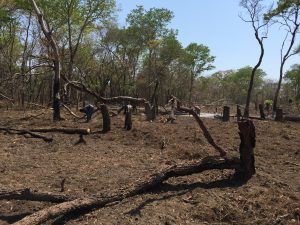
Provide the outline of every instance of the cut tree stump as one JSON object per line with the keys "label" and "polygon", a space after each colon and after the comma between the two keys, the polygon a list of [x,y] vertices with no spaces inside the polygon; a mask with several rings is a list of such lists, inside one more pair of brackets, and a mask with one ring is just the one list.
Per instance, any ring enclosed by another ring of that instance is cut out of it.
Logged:
{"label": "cut tree stump", "polygon": [[110,123],[111,125],[111,122],[109,112],[107,106],[105,104],[101,104],[100,106],[100,110],[102,114],[103,122],[103,127],[102,132],[106,133],[107,132],[111,130]]}
{"label": "cut tree stump", "polygon": [[40,224],[49,220],[74,211],[83,210],[92,210],[92,209],[104,207],[108,204],[141,194],[159,185],[164,181],[172,177],[177,177],[190,175],[195,173],[199,173],[208,170],[217,169],[221,170],[226,169],[240,169],[240,160],[237,158],[226,158],[226,159],[219,157],[208,157],[199,161],[186,163],[186,164],[171,166],[160,171],[148,177],[134,185],[126,190],[119,190],[115,195],[103,197],[98,196],[78,199],[62,203],[43,209],[32,214],[15,223],[15,225],[33,225]]}
{"label": "cut tree stump", "polygon": [[283,119],[283,112],[282,108],[276,108],[276,112],[275,121],[282,121]]}
{"label": "cut tree stump", "polygon": [[261,119],[265,119],[265,116],[263,104],[259,104],[259,108],[260,116]]}
{"label": "cut tree stump", "polygon": [[240,105],[237,105],[237,112],[236,117],[237,115],[237,121],[241,121],[240,120],[242,116],[242,114],[241,110]]}
{"label": "cut tree stump", "polygon": [[240,139],[241,141],[239,149],[240,153],[241,168],[240,172],[241,176],[244,180],[247,180],[251,178],[255,173],[255,163],[254,150],[256,142],[256,137],[255,128],[253,123],[252,120],[244,119],[238,122],[238,123]]}
{"label": "cut tree stump", "polygon": [[222,117],[223,122],[228,122],[230,119],[230,108],[228,106],[224,106],[223,109],[223,119]]}

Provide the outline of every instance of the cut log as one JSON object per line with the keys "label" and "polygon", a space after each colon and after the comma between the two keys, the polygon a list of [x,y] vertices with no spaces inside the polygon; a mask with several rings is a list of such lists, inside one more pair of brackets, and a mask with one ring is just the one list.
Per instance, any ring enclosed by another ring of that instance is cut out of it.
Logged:
{"label": "cut log", "polygon": [[119,190],[116,195],[104,197],[93,197],[78,199],[71,201],[58,204],[45,209],[43,209],[32,214],[15,223],[15,225],[31,225],[40,224],[57,217],[74,211],[85,210],[91,210],[97,208],[105,207],[107,204],[118,201],[144,193],[150,189],[155,187],[159,185],[164,181],[172,177],[176,177],[190,175],[196,173],[202,172],[206,170],[217,169],[223,170],[224,169],[238,169],[240,166],[240,161],[236,158],[226,159],[218,157],[208,157],[196,162],[192,162],[180,165],[171,166],[158,172],[154,174],[125,191]]}
{"label": "cut log", "polygon": [[41,192],[33,191],[28,188],[24,188],[26,189],[14,190],[0,190],[0,200],[21,200],[38,201],[45,202],[60,203],[73,200],[76,198],[65,195],[61,195],[45,192]]}
{"label": "cut log", "polygon": [[54,127],[56,128],[38,128],[30,129],[30,131],[35,132],[47,133],[48,132],[56,132],[68,134],[80,134],[87,135],[91,133],[91,131],[88,127],[87,129],[81,128],[63,128],[65,127],[58,128]]}
{"label": "cut log", "polygon": [[300,117],[298,116],[299,117],[295,116],[285,116],[284,119],[285,121],[300,122]]}
{"label": "cut log", "polygon": [[28,130],[21,129],[17,129],[2,127],[0,127],[0,131],[4,131],[10,134],[13,134],[22,135],[26,137],[25,135],[28,134],[32,137],[35,138],[43,139],[46,142],[52,142],[53,140],[53,138],[44,136],[33,132]]}
{"label": "cut log", "polygon": [[208,130],[199,116],[193,109],[181,106],[181,103],[176,97],[172,96],[172,97],[177,103],[177,110],[180,111],[186,112],[192,114],[195,119],[199,125],[201,129],[203,132],[204,136],[207,140],[220,154],[220,156],[224,156],[226,155],[226,151],[224,150],[214,142],[214,140],[210,134]]}

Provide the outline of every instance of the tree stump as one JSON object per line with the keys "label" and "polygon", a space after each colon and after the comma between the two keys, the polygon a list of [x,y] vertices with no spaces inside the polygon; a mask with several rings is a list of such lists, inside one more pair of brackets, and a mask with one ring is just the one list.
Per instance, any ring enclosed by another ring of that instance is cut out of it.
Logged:
{"label": "tree stump", "polygon": [[255,174],[255,163],[254,150],[256,142],[256,138],[255,129],[254,125],[252,121],[247,119],[244,119],[238,122],[238,123],[240,139],[241,140],[239,149],[240,155],[240,162],[241,164],[239,173],[242,179],[248,180],[249,179]]}
{"label": "tree stump", "polygon": [[240,107],[240,105],[237,105],[237,112],[236,117],[237,115],[237,121],[240,121],[241,116],[242,118],[242,113]]}
{"label": "tree stump", "polygon": [[104,133],[109,131],[111,130],[110,123],[111,123],[110,118],[109,112],[107,106],[105,104],[101,104],[100,106],[100,110],[102,114],[103,120],[103,130],[102,130]]}
{"label": "tree stump", "polygon": [[282,108],[276,108],[276,112],[275,121],[282,121],[283,119],[283,112]]}
{"label": "tree stump", "polygon": [[261,119],[265,119],[264,107],[263,104],[259,104],[259,108],[260,116]]}
{"label": "tree stump", "polygon": [[225,122],[229,121],[230,117],[230,107],[226,106],[224,106],[223,111],[223,116],[222,120]]}
{"label": "tree stump", "polygon": [[125,106],[125,113],[124,111],[125,117],[125,122],[124,129],[129,130],[131,130],[132,126],[132,106],[129,104]]}

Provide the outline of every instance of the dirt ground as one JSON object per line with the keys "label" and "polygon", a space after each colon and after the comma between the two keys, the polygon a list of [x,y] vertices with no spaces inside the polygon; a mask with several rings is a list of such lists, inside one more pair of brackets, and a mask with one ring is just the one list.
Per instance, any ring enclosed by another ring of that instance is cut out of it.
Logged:
{"label": "dirt ground", "polygon": [[[134,183],[139,179],[151,174],[169,165],[202,158],[209,155],[217,154],[207,142],[193,117],[179,117],[174,124],[163,124],[158,121],[147,122],[142,115],[133,115],[133,128],[130,132],[123,129],[123,114],[112,118],[112,131],[105,134],[100,133],[102,125],[101,115],[96,115],[90,123],[76,122],[64,112],[62,113],[66,120],[55,123],[51,121],[51,112],[47,111],[36,118],[21,119],[30,115],[37,115],[44,110],[34,112],[12,111],[0,109],[0,126],[19,128],[50,127],[70,127],[91,128],[92,134],[84,137],[87,143],[74,145],[80,136],[55,133],[44,135],[53,136],[54,142],[47,143],[40,139],[8,134],[0,132],[0,190],[28,188],[35,190],[60,194],[60,182],[66,178],[64,194],[80,197],[89,196],[97,193],[108,194]],[[257,143],[255,151],[257,174],[245,184],[239,185],[229,179],[235,171],[209,171],[184,177],[170,179],[148,193],[117,202],[106,207],[81,215],[53,220],[46,224],[158,224],[166,225],[175,224],[300,224],[300,123],[265,121],[255,120]],[[238,156],[239,139],[237,121],[224,122],[214,119],[203,119],[217,144],[223,147],[229,155]],[[51,205],[51,203],[11,200],[0,200],[0,224],[12,223],[36,211]],[[160,143],[163,139],[167,144],[166,149],[160,150]]]}

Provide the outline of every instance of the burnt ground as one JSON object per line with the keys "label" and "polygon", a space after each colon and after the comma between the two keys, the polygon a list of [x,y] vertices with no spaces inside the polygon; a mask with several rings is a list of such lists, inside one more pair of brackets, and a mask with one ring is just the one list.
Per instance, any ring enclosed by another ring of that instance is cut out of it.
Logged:
{"label": "burnt ground", "polygon": [[[36,115],[41,112],[8,111],[1,109],[0,114],[0,126],[24,128],[43,127],[70,127],[91,128],[93,133],[85,137],[87,144],[73,145],[79,140],[79,135],[70,135],[55,133],[44,135],[53,136],[54,142],[47,143],[40,139],[0,133],[0,189],[14,189],[29,188],[43,192],[50,192],[60,194],[60,182],[66,178],[64,194],[80,197],[88,196],[98,193],[107,194],[115,192],[121,188],[125,188],[143,178],[167,166],[191,160],[197,160],[209,155],[216,155],[214,149],[209,145],[192,117],[179,117],[174,124],[164,124],[157,121],[147,122],[142,115],[133,115],[133,128],[130,132],[123,130],[123,115],[112,117],[112,131],[105,134],[100,133],[102,125],[101,115],[96,115],[90,123],[76,122],[66,114],[63,114],[66,120],[55,123],[51,121],[51,111],[43,111],[46,113],[35,118],[21,119],[30,115]],[[48,222],[47,224],[209,224],[300,224],[300,123],[265,121],[256,120],[257,144],[255,149],[257,174],[245,184],[240,185],[230,180],[234,172],[230,170],[207,171],[189,176],[170,179],[148,193],[117,202],[104,208],[95,210],[82,215],[63,218]],[[203,119],[216,142],[225,149],[229,155],[238,156],[239,138],[236,121],[224,122],[212,119]],[[51,205],[51,203],[11,200],[0,200],[0,224],[11,223],[31,213]],[[164,138],[168,146],[161,151],[160,142]]]}

